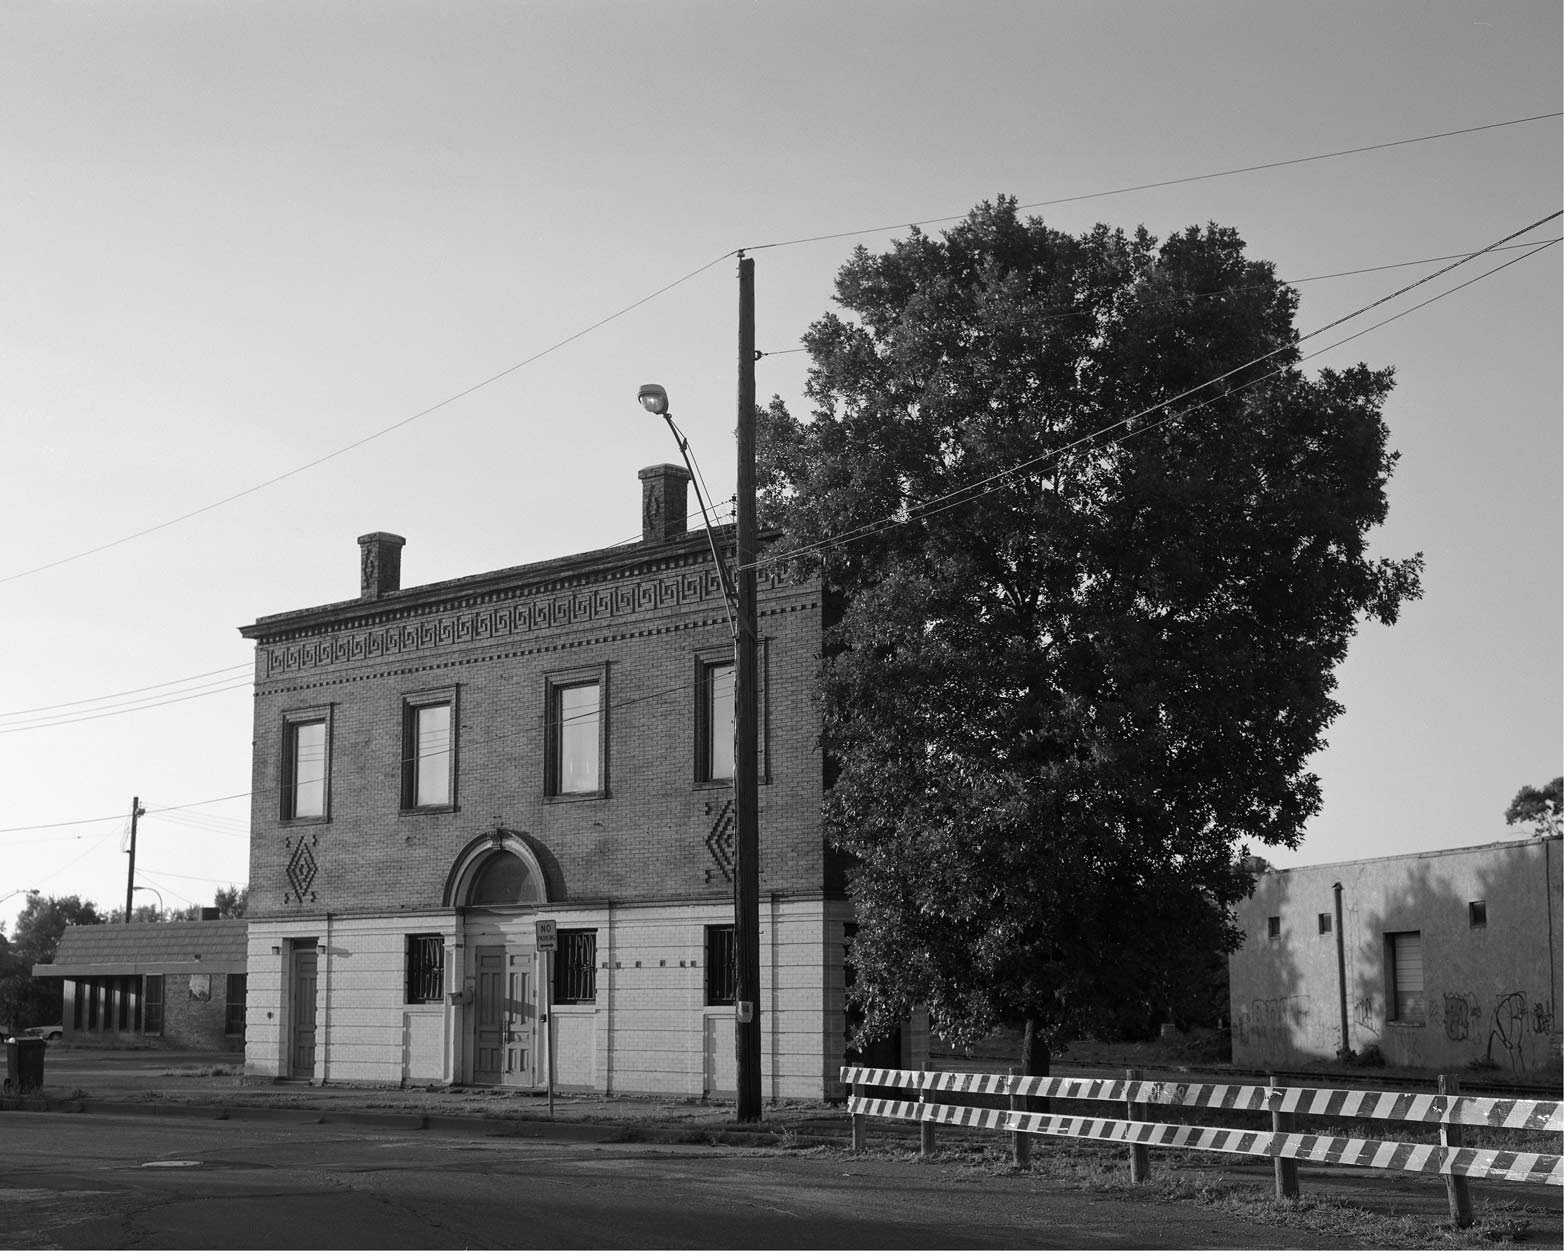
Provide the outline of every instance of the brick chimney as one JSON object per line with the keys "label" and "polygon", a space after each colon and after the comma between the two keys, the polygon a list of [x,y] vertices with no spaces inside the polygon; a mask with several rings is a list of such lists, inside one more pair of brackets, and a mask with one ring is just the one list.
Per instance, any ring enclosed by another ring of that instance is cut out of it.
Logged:
{"label": "brick chimney", "polygon": [[361,550],[361,599],[372,600],[400,590],[400,572],[401,550],[406,540],[401,536],[384,532],[375,532],[361,536],[357,540]]}
{"label": "brick chimney", "polygon": [[682,467],[669,463],[642,468],[638,475],[642,483],[643,543],[663,542],[680,537],[686,533],[687,488],[691,475]]}

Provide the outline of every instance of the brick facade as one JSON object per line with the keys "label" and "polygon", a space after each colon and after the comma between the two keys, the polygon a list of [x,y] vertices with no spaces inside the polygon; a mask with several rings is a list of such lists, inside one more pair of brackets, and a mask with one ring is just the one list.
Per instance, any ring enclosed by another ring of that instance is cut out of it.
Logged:
{"label": "brick facade", "polygon": [[[262,618],[241,631],[257,643],[249,915],[251,919],[251,1067],[262,1072],[288,1072],[288,944],[332,932],[331,994],[352,995],[363,1010],[350,1020],[341,1002],[322,1046],[340,1080],[427,1080],[409,1055],[427,1053],[430,1009],[405,1006],[398,988],[405,933],[443,933],[450,995],[473,990],[472,946],[462,942],[474,868],[505,842],[544,877],[540,899],[484,921],[517,970],[529,959],[532,920],[547,915],[570,925],[615,926],[620,947],[639,931],[648,947],[602,970],[590,1066],[560,1040],[559,1057],[583,1083],[606,1089],[689,1089],[688,1075],[641,1071],[629,1087],[635,1030],[674,1030],[682,1056],[709,1030],[705,1005],[682,1003],[670,1022],[667,994],[638,989],[654,947],[689,971],[701,948],[704,925],[731,918],[732,789],[701,780],[702,667],[731,658],[731,634],[722,591],[704,534],[686,534],[667,517],[683,503],[682,469],[662,465],[642,472],[642,543],[405,590],[398,585],[401,537],[378,532],[363,537],[360,599]],[[781,1009],[798,1017],[807,1055],[774,1091],[823,1094],[840,1059],[840,1003],[826,1022],[827,984],[839,976],[840,938],[829,944],[823,927],[843,921],[839,869],[823,844],[820,819],[822,778],[813,695],[823,619],[820,587],[762,574],[759,600],[761,707],[760,888],[791,948],[802,942],[812,953],[802,966],[779,955],[767,969],[793,984]],[[551,795],[551,689],[584,680],[601,684],[598,790],[586,795]],[[450,703],[454,732],[450,803],[411,809],[404,770],[410,707],[431,700]],[[323,722],[327,763],[320,798],[304,803],[291,788],[294,725]],[[436,1011],[445,1080],[471,1079],[472,1025],[459,1001]],[[360,943],[353,962],[335,952],[339,943]],[[672,931],[647,919],[676,917]]]}

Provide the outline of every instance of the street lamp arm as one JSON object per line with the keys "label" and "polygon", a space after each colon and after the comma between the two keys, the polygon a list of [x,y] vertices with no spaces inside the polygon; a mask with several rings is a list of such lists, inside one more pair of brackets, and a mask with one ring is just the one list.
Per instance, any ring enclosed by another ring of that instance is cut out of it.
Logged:
{"label": "street lamp arm", "polygon": [[662,415],[675,439],[680,451],[700,508],[705,531],[721,585],[731,633],[736,643],[739,636],[737,621],[735,616],[736,592],[729,577],[727,569],[720,556],[713,527],[706,502],[688,452],[688,440],[673,420],[670,412],[664,411]]}

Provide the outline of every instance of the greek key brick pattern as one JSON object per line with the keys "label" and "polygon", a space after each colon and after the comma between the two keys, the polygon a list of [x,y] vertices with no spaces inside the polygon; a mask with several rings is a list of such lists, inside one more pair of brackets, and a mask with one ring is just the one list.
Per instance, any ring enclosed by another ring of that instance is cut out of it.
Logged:
{"label": "greek key brick pattern", "polygon": [[[493,574],[438,601],[417,588],[418,606],[348,604],[322,609],[317,620],[288,617],[247,627],[258,655],[252,772],[251,913],[256,919],[321,913],[380,915],[440,908],[447,877],[462,847],[498,827],[524,833],[538,854],[553,902],[697,902],[731,899],[731,838],[721,816],[732,790],[701,783],[696,766],[698,664],[731,643],[716,574],[694,540],[652,568],[645,550],[628,549],[618,570],[593,557],[594,584],[568,587],[568,566],[543,589],[521,569],[512,584]],[[814,694],[821,645],[822,601],[820,586],[766,580],[760,592],[763,683],[760,890],[780,896],[834,894],[843,885],[839,860],[824,847],[820,816],[822,772]],[[548,795],[546,691],[550,678],[590,672],[603,683],[602,793],[582,797]],[[456,692],[452,803],[427,810],[403,810],[404,701],[436,687]],[[330,703],[327,818],[302,830],[281,818],[286,713]]]}

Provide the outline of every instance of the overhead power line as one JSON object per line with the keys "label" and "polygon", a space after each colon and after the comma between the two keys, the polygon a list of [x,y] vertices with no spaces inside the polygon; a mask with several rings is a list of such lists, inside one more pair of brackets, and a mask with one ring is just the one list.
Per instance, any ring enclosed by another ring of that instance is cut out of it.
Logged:
{"label": "overhead power line", "polygon": [[[1014,476],[1085,445],[1094,444],[1116,430],[1124,429],[1125,433],[1107,441],[1115,443],[1207,407],[1213,400],[1202,401],[1147,426],[1137,427],[1133,424],[1178,402],[1391,301],[1476,258],[1500,249],[1504,243],[1564,215],[1564,209],[1549,215],[1479,251],[1468,254],[1452,264],[1365,305],[1278,348],[1182,392],[1055,448],[918,504],[908,506],[896,515],[889,515],[789,551],[755,560],[752,567],[756,569],[781,564],[800,556],[840,546],[928,517],[991,493]],[[1559,238],[1536,242],[1531,250],[1358,332],[1300,358],[1299,364],[1448,296],[1559,243]],[[1241,383],[1223,396],[1241,391],[1286,371],[1276,369]]]}
{"label": "overhead power line", "polygon": [[[1017,209],[1028,210],[1114,196],[1314,162],[1459,136],[1561,117],[1564,113],[1556,111],[1493,123],[1282,160],[1248,165],[1234,168],[1019,204]],[[926,226],[966,219],[968,213],[960,213],[881,225],[753,245],[740,250],[754,251],[840,239],[904,229],[911,225]]]}
{"label": "overhead power line", "polygon": [[[2,585],[106,551],[195,518],[249,496],[351,452],[442,409],[510,375],[627,314],[709,270],[723,260],[746,252],[903,229],[910,223],[899,223],[769,242],[729,250],[668,283],[529,356],[413,414],[304,463],[201,506],[120,537],[1,577]],[[1206,173],[1022,204],[1021,209],[1032,209],[1295,165],[1503,128],[1558,117],[1558,111],[1465,128]],[[965,214],[922,218],[911,225],[930,225],[961,219]]]}
{"label": "overhead power line", "polygon": [[219,693],[249,688],[253,681],[247,677],[243,681],[211,686],[207,688],[156,699],[131,702],[121,706],[112,706],[102,709],[84,711],[76,715],[64,715],[0,727],[0,735],[5,735],[74,724],[177,704]]}

